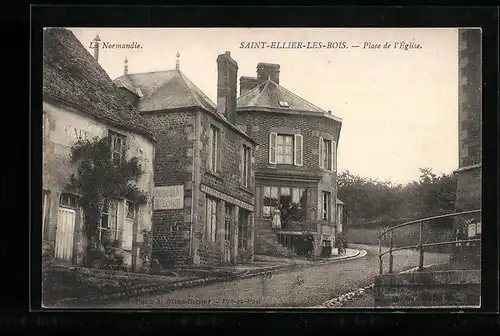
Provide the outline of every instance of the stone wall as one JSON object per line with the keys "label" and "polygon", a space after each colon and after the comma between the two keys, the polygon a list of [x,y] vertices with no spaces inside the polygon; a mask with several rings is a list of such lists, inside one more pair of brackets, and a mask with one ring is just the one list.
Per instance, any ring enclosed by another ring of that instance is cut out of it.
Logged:
{"label": "stone wall", "polygon": [[182,185],[184,189],[184,205],[182,209],[161,210],[155,209],[153,215],[153,258],[157,259],[163,266],[168,268],[187,264],[191,255],[190,246],[190,241],[192,217],[192,192],[194,176],[193,172],[194,166],[194,150],[196,143],[196,134],[195,127],[197,110],[184,109],[185,110],[143,114],[144,118],[152,129],[157,140],[154,164],[154,181],[155,187]]}
{"label": "stone wall", "polygon": [[480,271],[474,270],[454,270],[452,271],[426,272],[417,272],[402,274],[389,274],[379,275],[375,280],[375,307],[446,307],[479,306],[481,289]]}

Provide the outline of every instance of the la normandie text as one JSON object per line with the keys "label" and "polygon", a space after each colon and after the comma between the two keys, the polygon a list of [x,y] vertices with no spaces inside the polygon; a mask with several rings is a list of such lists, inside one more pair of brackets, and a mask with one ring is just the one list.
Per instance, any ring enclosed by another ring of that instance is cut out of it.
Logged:
{"label": "la normandie text", "polygon": [[[103,49],[142,49],[142,45],[137,42],[126,43],[118,44],[112,43],[108,41],[109,42],[103,42],[98,45]],[[91,49],[95,49],[97,45],[93,40],[90,44],[89,48]]]}

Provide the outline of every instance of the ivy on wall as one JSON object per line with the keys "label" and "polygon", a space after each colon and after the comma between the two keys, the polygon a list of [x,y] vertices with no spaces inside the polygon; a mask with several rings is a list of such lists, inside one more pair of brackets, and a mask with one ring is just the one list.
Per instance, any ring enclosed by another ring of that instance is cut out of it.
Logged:
{"label": "ivy on wall", "polygon": [[87,255],[86,262],[87,266],[91,266],[95,259],[95,252],[102,249],[102,244],[98,240],[98,229],[105,200],[111,198],[124,198],[138,205],[147,204],[148,194],[138,188],[137,184],[144,171],[137,157],[126,158],[126,148],[120,157],[111,160],[111,149],[108,137],[97,137],[91,140],[79,140],[71,147],[72,157],[72,163],[78,164],[77,172],[71,176],[71,184],[80,194],[79,204],[84,209],[84,230],[87,240]]}

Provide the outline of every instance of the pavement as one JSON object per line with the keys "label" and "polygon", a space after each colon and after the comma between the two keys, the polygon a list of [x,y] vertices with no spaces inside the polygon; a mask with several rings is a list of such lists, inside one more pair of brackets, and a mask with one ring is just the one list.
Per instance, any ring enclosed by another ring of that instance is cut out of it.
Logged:
{"label": "pavement", "polygon": [[[169,276],[154,275],[155,282],[148,285],[143,284],[105,295],[90,295],[85,297],[73,298],[68,298],[62,301],[54,308],[61,307],[75,306],[76,307],[98,301],[100,302],[127,299],[137,296],[142,296],[153,293],[159,295],[182,289],[209,285],[222,282],[244,279],[261,276],[271,278],[275,275],[284,272],[303,269],[309,267],[324,265],[361,258],[367,255],[367,251],[350,248],[342,255],[336,255],[329,258],[318,258],[314,260],[303,258],[279,258],[257,255],[253,263],[244,265],[224,266],[201,270],[195,268],[187,269],[180,271],[168,272]],[[184,276],[171,276],[177,272]]]}

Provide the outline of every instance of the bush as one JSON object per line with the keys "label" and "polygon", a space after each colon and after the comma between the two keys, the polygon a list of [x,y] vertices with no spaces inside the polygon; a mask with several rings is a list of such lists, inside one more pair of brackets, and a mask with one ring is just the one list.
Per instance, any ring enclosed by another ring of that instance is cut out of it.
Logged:
{"label": "bush", "polygon": [[348,247],[347,240],[346,236],[344,232],[338,232],[336,236],[335,242],[335,246],[338,250],[340,254],[341,253],[345,252],[345,249]]}
{"label": "bush", "polygon": [[309,256],[312,255],[314,248],[314,236],[311,232],[305,231],[299,236],[298,237],[296,244],[296,250],[297,254]]}

